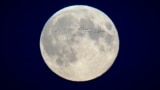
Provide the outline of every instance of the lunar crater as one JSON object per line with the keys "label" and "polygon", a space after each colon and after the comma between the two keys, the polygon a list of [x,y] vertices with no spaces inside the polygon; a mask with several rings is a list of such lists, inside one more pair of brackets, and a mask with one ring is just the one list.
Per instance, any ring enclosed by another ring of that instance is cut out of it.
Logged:
{"label": "lunar crater", "polygon": [[112,30],[112,26],[111,23],[107,22],[106,24],[105,22],[105,25],[107,29],[108,30]]}

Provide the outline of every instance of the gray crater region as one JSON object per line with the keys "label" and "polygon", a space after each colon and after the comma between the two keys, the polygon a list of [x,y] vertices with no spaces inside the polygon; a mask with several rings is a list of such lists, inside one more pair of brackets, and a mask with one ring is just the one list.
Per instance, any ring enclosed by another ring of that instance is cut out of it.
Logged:
{"label": "gray crater region", "polygon": [[[60,65],[63,65],[63,63],[68,62],[73,62],[77,60],[76,56],[74,55],[76,54],[74,50],[71,48],[67,46],[65,46],[58,44],[52,44],[52,37],[48,35],[47,30],[43,32],[42,41],[44,45],[44,48],[46,52],[49,56],[56,55],[60,57],[55,61]],[[99,27],[100,28],[95,28],[95,26],[91,20],[89,19],[81,19],[79,23],[80,27],[79,30],[81,31],[71,36],[71,39],[67,39],[67,44],[70,45],[74,43],[75,43],[79,42],[75,40],[75,37],[78,36],[83,37],[84,35],[84,33],[88,33],[91,40],[94,40],[97,45],[100,37],[105,39],[106,43],[111,44],[112,44],[113,39],[114,39],[112,35],[108,34],[103,30]],[[72,28],[68,28],[77,20],[70,15],[67,15],[61,18],[57,21],[52,29],[52,31],[53,37],[58,38],[55,36],[60,35],[65,35],[72,30]],[[110,24],[106,24],[107,28],[111,29],[111,25]],[[70,48],[71,50],[71,52],[68,51],[64,48]],[[103,46],[98,50],[104,51]],[[65,54],[67,58],[64,60],[61,59],[64,57]],[[48,24],[49,27],[52,27],[51,24]],[[55,40],[57,40],[56,38]],[[90,31],[87,31],[88,30]],[[83,31],[85,32],[82,32]]]}
{"label": "gray crater region", "polygon": [[[81,19],[80,24],[80,28],[78,29],[86,31],[84,30],[90,30],[88,31],[87,31],[89,35],[90,39],[91,39],[97,42],[99,41],[99,38],[104,38],[106,42],[106,43],[111,44],[112,44],[112,42],[114,38],[112,35],[108,34],[103,30],[102,31],[101,27],[96,28],[92,21],[89,19]],[[107,24],[106,27],[110,29],[113,27],[109,24]]]}
{"label": "gray crater region", "polygon": [[[70,32],[68,31],[72,29],[67,27],[71,26],[74,21],[71,20],[75,20],[70,16],[66,16],[61,18],[60,18],[51,30],[52,30],[52,35],[54,36],[48,35],[48,30],[44,30],[42,37],[42,41],[44,49],[47,54],[47,55],[52,56],[56,56],[54,55],[58,56],[58,59],[56,61],[58,65],[63,65],[67,63],[68,62],[75,62],[77,59],[75,55],[76,55],[76,53],[73,49],[66,45],[59,44],[57,37],[59,35],[66,35],[67,32]],[[52,41],[53,39],[52,38],[54,37],[56,41],[56,44],[53,44]],[[70,40],[68,40],[68,44],[75,43]],[[49,23],[48,26],[49,27],[53,27],[49,25],[53,25]],[[66,59],[61,59],[64,58]],[[74,38],[73,36],[72,38]],[[68,49],[70,50],[67,50]]]}

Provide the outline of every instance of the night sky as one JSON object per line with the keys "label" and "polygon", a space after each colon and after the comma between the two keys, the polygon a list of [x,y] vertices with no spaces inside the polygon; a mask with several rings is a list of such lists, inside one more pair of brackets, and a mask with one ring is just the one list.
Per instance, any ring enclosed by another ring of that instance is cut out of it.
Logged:
{"label": "night sky", "polygon": [[[158,24],[158,18],[160,9],[158,7],[159,3],[153,0],[72,0],[18,0],[1,0],[0,3],[0,67],[0,90],[64,90],[160,90],[158,86],[160,83],[160,75],[159,73],[160,69],[158,65],[159,61],[152,55],[157,55],[153,48],[156,47],[154,41],[159,42],[154,39],[157,36],[153,34],[160,29],[157,28]],[[71,82],[59,77],[50,70],[44,62],[41,55],[39,45],[40,35],[44,25],[47,20],[51,16],[57,11],[65,7],[72,5],[88,5],[99,9],[105,13],[111,18],[115,25],[118,31],[119,35],[120,43],[120,47],[118,55],[115,62],[108,72],[107,72],[100,77],[96,79],[86,82],[76,83],[78,82]]]}

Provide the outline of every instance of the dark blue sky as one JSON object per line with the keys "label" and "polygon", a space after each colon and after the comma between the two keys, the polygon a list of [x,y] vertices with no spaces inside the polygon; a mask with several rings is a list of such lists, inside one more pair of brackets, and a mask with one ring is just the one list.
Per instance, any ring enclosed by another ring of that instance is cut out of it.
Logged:
{"label": "dark blue sky", "polygon": [[[154,39],[155,35],[153,33],[160,29],[157,28],[158,24],[159,16],[158,7],[159,3],[152,0],[91,0],[39,0],[1,0],[0,4],[0,35],[1,44],[0,63],[0,86],[1,90],[13,89],[18,90],[63,90],[99,90],[135,90],[158,90],[158,86],[160,82],[160,77],[158,64],[160,62],[152,56],[156,53],[153,48],[155,47]],[[52,73],[48,68],[44,62],[40,53],[39,42],[41,32],[44,25],[48,18],[57,11],[67,6],[77,4],[88,5],[96,8],[101,10],[107,14],[113,21],[117,28],[119,34],[120,42],[120,48],[118,56],[115,62],[109,71],[103,75],[101,77],[89,82],[78,83],[67,81]]]}

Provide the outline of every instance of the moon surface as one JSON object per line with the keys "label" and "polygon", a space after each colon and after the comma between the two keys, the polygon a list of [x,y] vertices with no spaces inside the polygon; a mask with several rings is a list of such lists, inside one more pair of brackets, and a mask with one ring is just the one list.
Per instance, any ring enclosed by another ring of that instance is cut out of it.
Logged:
{"label": "moon surface", "polygon": [[93,7],[84,5],[72,5],[74,6],[69,6],[62,9],[58,11],[50,17],[46,23],[45,24],[41,33],[40,40],[40,48],[42,56],[49,69],[59,76],[67,80],[74,81],[86,81],[94,79],[102,75],[103,74],[111,67],[115,60],[117,56],[119,49],[119,39],[117,30],[113,22],[112,21],[106,14],[99,10]]}

